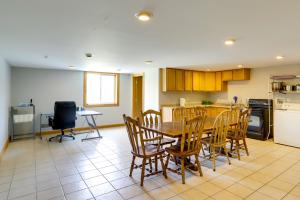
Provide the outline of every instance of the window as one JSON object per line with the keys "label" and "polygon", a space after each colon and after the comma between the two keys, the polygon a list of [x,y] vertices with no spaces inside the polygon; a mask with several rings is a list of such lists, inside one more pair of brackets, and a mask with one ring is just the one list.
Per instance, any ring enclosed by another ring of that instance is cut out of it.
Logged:
{"label": "window", "polygon": [[119,104],[119,74],[106,73],[86,72],[85,71],[84,84],[84,106],[89,107],[114,106],[118,106]]}

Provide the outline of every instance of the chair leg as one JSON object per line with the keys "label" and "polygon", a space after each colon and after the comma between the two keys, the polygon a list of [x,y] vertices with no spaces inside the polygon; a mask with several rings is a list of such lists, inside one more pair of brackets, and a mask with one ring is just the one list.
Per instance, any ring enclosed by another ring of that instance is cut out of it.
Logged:
{"label": "chair leg", "polygon": [[151,173],[152,171],[152,160],[153,159],[149,158],[150,171]]}
{"label": "chair leg", "polygon": [[132,159],[131,167],[130,168],[130,172],[129,176],[132,177],[133,167],[134,169],[135,158],[137,157],[133,156]]}
{"label": "chair leg", "polygon": [[159,157],[155,156],[155,172],[159,171],[158,170],[158,161],[157,163],[158,158]]}
{"label": "chair leg", "polygon": [[163,158],[161,154],[160,156],[160,159],[163,172],[164,175],[167,180],[167,178],[166,167],[163,162]]}
{"label": "chair leg", "polygon": [[246,143],[246,139],[244,137],[243,142],[247,156],[249,156],[249,153],[248,148]]}
{"label": "chair leg", "polygon": [[185,164],[185,159],[183,158],[181,158],[181,170],[182,180],[182,184],[185,184],[185,167],[184,162]]}
{"label": "chair leg", "polygon": [[233,140],[231,138],[230,143],[230,151],[234,150],[233,149]]}
{"label": "chair leg", "polygon": [[216,171],[216,158],[214,146],[213,148],[212,146],[211,151],[213,162],[213,171]]}
{"label": "chair leg", "polygon": [[203,156],[206,157],[203,145],[202,144],[201,150],[202,148]]}
{"label": "chair leg", "polygon": [[169,154],[168,153],[167,158],[165,165],[166,170],[168,167],[168,165],[170,158],[171,155]]}
{"label": "chair leg", "polygon": [[140,185],[143,186],[144,179],[145,175],[145,168],[146,162],[146,158],[143,158],[142,165],[141,177],[141,181]]}
{"label": "chair leg", "polygon": [[199,155],[195,155],[195,157],[198,168],[200,176],[202,177],[203,175],[200,162],[198,156]]}
{"label": "chair leg", "polygon": [[236,151],[238,158],[239,161],[240,159],[240,149],[239,140],[234,141],[236,142],[236,145],[235,149],[236,147]]}
{"label": "chair leg", "polygon": [[231,162],[229,158],[228,151],[226,148],[226,145],[224,145],[223,149],[224,147],[224,151],[226,155],[229,165],[231,165]]}

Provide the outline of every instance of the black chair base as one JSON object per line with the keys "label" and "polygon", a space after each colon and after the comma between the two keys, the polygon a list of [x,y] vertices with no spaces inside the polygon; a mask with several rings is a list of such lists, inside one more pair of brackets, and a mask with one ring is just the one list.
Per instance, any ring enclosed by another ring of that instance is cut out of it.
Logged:
{"label": "black chair base", "polygon": [[[63,138],[73,138],[71,139],[75,140],[75,137],[72,135],[65,135],[63,129],[62,132],[61,130],[62,134],[54,136],[50,138],[49,137],[49,141],[52,141],[54,139],[59,139],[59,143],[61,143]],[[71,132],[72,134],[72,131]]]}

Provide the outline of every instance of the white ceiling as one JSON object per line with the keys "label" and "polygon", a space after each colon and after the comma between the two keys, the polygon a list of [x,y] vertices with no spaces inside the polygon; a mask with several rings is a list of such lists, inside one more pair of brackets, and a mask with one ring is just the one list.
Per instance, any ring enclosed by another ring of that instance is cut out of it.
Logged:
{"label": "white ceiling", "polygon": [[[185,66],[189,68],[218,69],[233,68],[240,64],[250,67],[256,67],[300,63],[300,0],[22,0],[0,0],[0,54],[11,66],[66,69],[71,65],[83,70],[108,71],[115,71],[120,68],[122,72],[142,72],[145,68],[171,66]],[[144,9],[152,11],[154,15],[153,19],[147,23],[139,21],[134,17],[135,13]],[[231,37],[237,38],[236,44],[231,47],[224,46],[224,40]],[[277,61],[274,57],[279,54],[287,56],[283,61]],[[85,58],[84,54],[89,52],[95,55],[90,59]],[[149,65],[144,64],[145,60],[153,60],[153,64]]]}

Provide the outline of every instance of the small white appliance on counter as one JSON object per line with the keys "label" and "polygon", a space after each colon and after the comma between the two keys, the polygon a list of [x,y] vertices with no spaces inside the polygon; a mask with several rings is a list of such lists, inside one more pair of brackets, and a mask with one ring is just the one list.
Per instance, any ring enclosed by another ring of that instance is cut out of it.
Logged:
{"label": "small white appliance on counter", "polygon": [[282,103],[280,107],[277,107],[274,111],[274,141],[275,143],[287,145],[296,147],[300,147],[300,103],[290,103],[284,102],[286,103]]}

